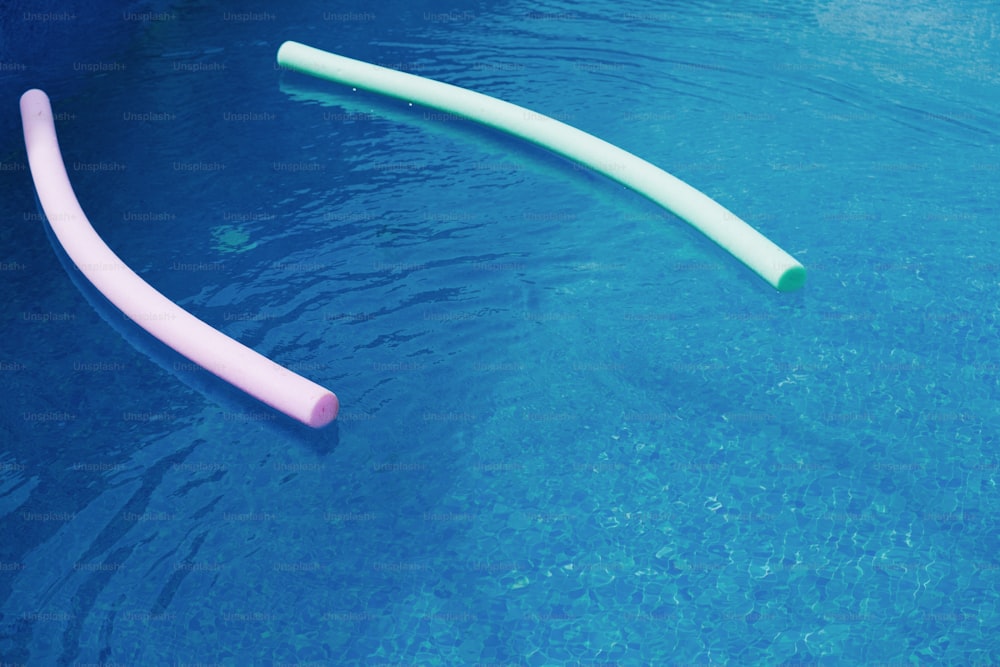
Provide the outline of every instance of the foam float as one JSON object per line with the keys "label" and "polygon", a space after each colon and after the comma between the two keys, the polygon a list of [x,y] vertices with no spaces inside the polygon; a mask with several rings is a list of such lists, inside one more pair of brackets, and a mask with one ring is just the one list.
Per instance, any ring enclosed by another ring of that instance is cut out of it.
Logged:
{"label": "foam float", "polygon": [[39,201],[53,234],[68,257],[90,283],[127,317],[153,336],[185,357],[251,396],[294,419],[315,428],[325,426],[336,418],[340,402],[333,392],[269,359],[226,335],[179,307],[147,283],[124,263],[100,238],[81,208],[70,183],[57,139],[50,100],[42,90],[32,89],[21,95],[20,106],[24,136],[30,170]]}
{"label": "foam float", "polygon": [[689,223],[739,260],[779,291],[792,291],[803,286],[806,276],[805,268],[789,254],[736,215],[700,191],[652,164],[616,146],[555,119],[508,102],[464,88],[342,56],[292,41],[282,43],[277,53],[277,63],[284,68],[432,108],[471,120],[524,139],[577,162],[609,177],[643,195]]}

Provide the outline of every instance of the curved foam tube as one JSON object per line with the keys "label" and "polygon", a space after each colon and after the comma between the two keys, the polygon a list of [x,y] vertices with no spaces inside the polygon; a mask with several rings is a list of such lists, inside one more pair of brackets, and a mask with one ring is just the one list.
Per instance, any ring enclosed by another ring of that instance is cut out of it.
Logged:
{"label": "curved foam tube", "polygon": [[339,407],[338,399],[331,391],[270,360],[191,315],[153,288],[127,266],[101,239],[84,214],[72,189],[59,148],[49,99],[43,91],[34,88],[21,95],[20,106],[24,135],[30,169],[39,200],[53,232],[69,258],[87,279],[126,316],[152,335],[190,360],[271,407],[307,425],[318,428],[335,420]]}
{"label": "curved foam tube", "polygon": [[643,195],[690,223],[758,274],[779,291],[792,291],[804,285],[806,272],[799,262],[740,218],[701,192],[652,164],[607,142],[552,118],[495,98],[463,88],[341,56],[288,40],[278,50],[277,61],[282,67],[448,112],[523,138],[598,171]]}

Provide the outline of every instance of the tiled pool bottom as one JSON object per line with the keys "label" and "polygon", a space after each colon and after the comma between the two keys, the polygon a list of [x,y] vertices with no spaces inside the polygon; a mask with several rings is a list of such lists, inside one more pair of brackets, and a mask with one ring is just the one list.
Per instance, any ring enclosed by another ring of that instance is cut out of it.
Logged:
{"label": "tiled pool bottom", "polygon": [[[262,460],[254,467],[233,458],[207,463],[213,445],[200,442],[160,485],[185,500],[199,527],[151,573],[148,594],[127,593],[127,598],[159,599],[162,610],[92,611],[91,623],[108,627],[117,652],[156,626],[179,656],[213,645],[215,660],[225,663],[264,653],[287,662],[357,661],[367,664],[652,664],[664,654],[680,664],[844,664],[845,656],[868,665],[965,661],[979,645],[982,657],[971,664],[989,664],[993,617],[984,592],[995,590],[996,563],[990,553],[976,552],[984,537],[971,527],[991,512],[991,470],[950,461],[888,462],[873,437],[840,448],[827,459],[778,461],[763,445],[774,433],[748,437],[746,426],[724,426],[696,441],[675,415],[632,415],[634,421],[610,420],[607,426],[565,428],[550,404],[526,401],[531,407],[500,408],[484,423],[462,429],[452,440],[413,450],[392,461],[357,462],[345,479],[381,487],[382,493],[323,489],[346,474],[331,469],[333,456],[317,458],[303,452],[265,453],[262,447],[242,451]],[[163,540],[169,511],[151,502],[146,523]],[[575,456],[541,445],[560,438],[574,442]],[[245,505],[226,509],[231,499],[243,485]],[[140,650],[132,660],[140,665],[150,656]],[[302,497],[316,497],[316,505],[302,506]]]}

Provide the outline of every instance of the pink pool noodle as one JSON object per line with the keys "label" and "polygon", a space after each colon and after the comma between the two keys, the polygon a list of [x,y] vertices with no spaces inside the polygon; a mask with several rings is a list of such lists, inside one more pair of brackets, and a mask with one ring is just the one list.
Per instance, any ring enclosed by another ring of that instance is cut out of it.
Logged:
{"label": "pink pool noodle", "polygon": [[31,174],[44,212],[57,239],[73,263],[98,290],[130,319],[159,340],[200,366],[271,407],[311,427],[322,427],[336,418],[340,404],[334,393],[274,362],[210,326],[179,307],[152,287],[128,267],[101,239],[84,214],[72,189],[59,148],[49,99],[43,91],[34,88],[21,95],[20,106],[26,147]]}

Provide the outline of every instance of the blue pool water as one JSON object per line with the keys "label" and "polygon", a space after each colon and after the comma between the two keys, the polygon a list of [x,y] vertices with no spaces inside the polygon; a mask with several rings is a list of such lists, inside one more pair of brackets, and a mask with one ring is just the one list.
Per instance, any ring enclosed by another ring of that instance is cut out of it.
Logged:
{"label": "blue pool water", "polygon": [[[108,14],[113,38],[88,45],[92,16],[80,10],[76,39],[52,39],[49,52],[9,38],[17,16],[5,19],[3,178],[0,284],[6,320],[0,346],[0,662],[6,665],[987,665],[1000,663],[1000,562],[998,558],[1000,234],[1000,8],[986,0],[901,5],[884,0],[661,3],[385,3],[184,3],[170,7],[135,4],[150,17]],[[334,426],[312,432],[210,381],[124,324],[70,278],[45,234],[17,132],[16,95],[34,85],[50,93],[71,179],[85,211],[110,246],[151,284],[205,321],[338,393],[343,411]],[[648,159],[717,199],[799,258],[810,272],[804,290],[779,294],[688,226],[623,187],[508,136],[276,68],[275,52],[286,38],[464,86],[558,118]]]}

